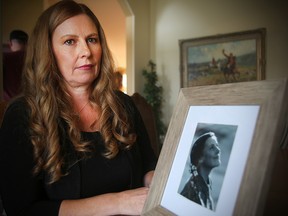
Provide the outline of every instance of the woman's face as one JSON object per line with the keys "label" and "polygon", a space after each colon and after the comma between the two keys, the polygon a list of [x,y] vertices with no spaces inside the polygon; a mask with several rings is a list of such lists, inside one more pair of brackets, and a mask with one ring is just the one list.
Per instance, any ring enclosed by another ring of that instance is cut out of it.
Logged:
{"label": "woman's face", "polygon": [[92,82],[97,78],[99,71],[101,60],[102,48],[99,39],[98,32],[96,27],[92,21],[87,15],[82,14],[70,18],[66,20],[56,28],[52,35],[52,42],[53,50],[56,60],[59,69],[68,87],[68,88],[89,87]]}
{"label": "woman's face", "polygon": [[217,139],[216,137],[210,137],[206,140],[205,145],[205,146],[203,150],[203,155],[200,160],[201,161],[201,165],[211,169],[220,165],[220,150]]}

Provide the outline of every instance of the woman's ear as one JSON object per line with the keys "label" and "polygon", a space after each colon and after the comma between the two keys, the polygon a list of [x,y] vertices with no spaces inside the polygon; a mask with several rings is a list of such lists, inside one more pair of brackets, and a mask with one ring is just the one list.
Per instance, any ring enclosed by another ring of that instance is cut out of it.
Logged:
{"label": "woman's ear", "polygon": [[202,164],[204,159],[203,158],[202,156],[198,161],[198,164]]}

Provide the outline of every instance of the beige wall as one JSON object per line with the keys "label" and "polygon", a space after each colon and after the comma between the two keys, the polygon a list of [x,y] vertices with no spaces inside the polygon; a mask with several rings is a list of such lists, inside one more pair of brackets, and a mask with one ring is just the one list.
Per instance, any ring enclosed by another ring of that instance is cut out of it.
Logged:
{"label": "beige wall", "polygon": [[288,76],[288,70],[286,65],[287,59],[288,37],[288,18],[287,20],[288,8],[284,2],[285,1],[277,0],[272,1],[268,0],[258,1],[244,0],[240,1],[222,0],[213,1],[207,0],[158,0],[151,1],[154,15],[152,23],[155,23],[155,28],[151,38],[154,44],[154,51],[153,55],[156,61],[160,82],[163,86],[164,90],[164,108],[165,122],[168,124],[176,102],[180,88],[180,76],[179,72],[180,56],[178,43],[180,39],[186,39],[249,30],[261,28],[263,27],[267,29],[266,42],[266,79],[280,78]]}
{"label": "beige wall", "polygon": [[134,66],[133,70],[135,74],[135,91],[140,93],[143,91],[143,87],[145,82],[142,72],[148,64],[151,57],[150,40],[151,21],[150,19],[151,15],[150,10],[150,0],[144,0],[138,1],[132,0],[128,0],[128,4],[129,3],[135,17],[134,28]]}

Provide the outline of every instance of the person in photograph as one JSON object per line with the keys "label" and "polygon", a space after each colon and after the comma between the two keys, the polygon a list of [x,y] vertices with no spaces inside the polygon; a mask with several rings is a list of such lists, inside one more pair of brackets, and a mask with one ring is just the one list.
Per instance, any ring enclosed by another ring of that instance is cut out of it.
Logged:
{"label": "person in photograph", "polygon": [[191,171],[191,176],[180,193],[182,195],[190,200],[195,202],[211,210],[214,210],[214,202],[211,195],[212,186],[211,184],[211,180],[209,176],[213,168],[217,167],[221,164],[220,157],[220,149],[218,143],[217,138],[214,132],[207,132],[198,137],[194,143],[190,153]]}
{"label": "person in photograph", "polygon": [[157,160],[152,148],[147,132],[140,114],[131,97],[113,88],[113,74],[115,67],[103,30],[98,20],[91,10],[86,5],[70,0],[65,0],[54,4],[42,13],[39,18],[29,40],[23,78],[23,94],[11,101],[5,113],[0,132],[0,192],[6,214],[10,216],[20,215],[24,216],[119,215],[140,215],[147,197]]}

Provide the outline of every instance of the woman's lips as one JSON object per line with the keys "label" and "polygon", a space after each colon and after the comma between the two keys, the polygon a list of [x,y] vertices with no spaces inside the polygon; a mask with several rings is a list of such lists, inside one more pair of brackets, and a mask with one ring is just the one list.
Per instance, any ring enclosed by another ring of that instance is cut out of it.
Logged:
{"label": "woman's lips", "polygon": [[215,159],[219,159],[220,158],[220,154],[218,154],[213,158]]}
{"label": "woman's lips", "polygon": [[91,64],[84,64],[86,65],[82,65],[78,67],[77,68],[77,69],[84,70],[89,70],[94,66]]}

